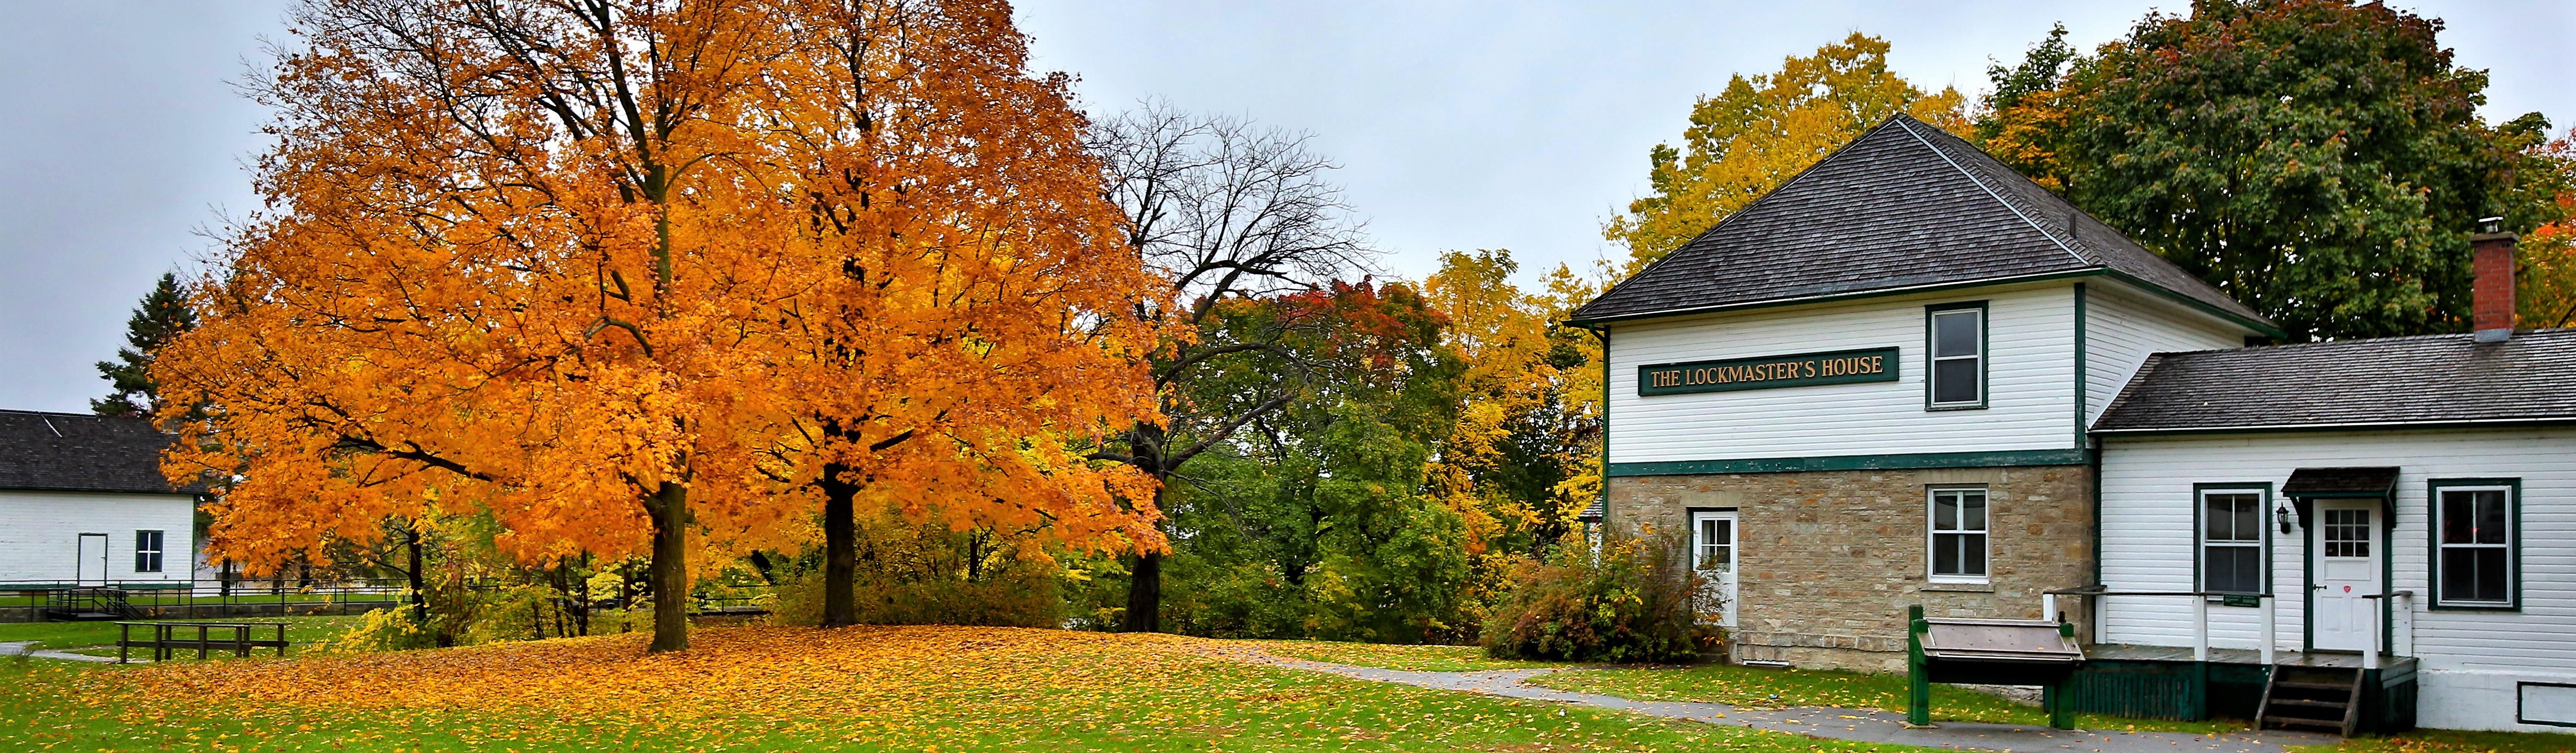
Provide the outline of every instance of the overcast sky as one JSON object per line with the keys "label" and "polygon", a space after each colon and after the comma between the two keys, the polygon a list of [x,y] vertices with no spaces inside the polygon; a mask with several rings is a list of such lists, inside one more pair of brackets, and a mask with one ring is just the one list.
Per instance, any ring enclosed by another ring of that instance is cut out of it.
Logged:
{"label": "overcast sky", "polygon": [[[1606,253],[1598,226],[1643,188],[1648,147],[1677,137],[1694,98],[1858,30],[1890,40],[1894,68],[1919,86],[1981,92],[1989,59],[2013,60],[2060,21],[2081,49],[2115,37],[2152,7],[2186,10],[2189,2],[1794,2],[1665,3],[1373,2],[1218,3],[1078,1],[1022,3],[1019,24],[1033,37],[1037,68],[1076,72],[1087,107],[1116,111],[1145,96],[1315,133],[1317,147],[1344,165],[1337,177],[1364,214],[1390,274],[1418,279],[1444,249],[1511,248],[1528,277],[1561,262],[1584,265]],[[107,388],[90,364],[113,356],[132,308],[163,270],[184,269],[211,247],[202,230],[257,207],[242,166],[264,146],[256,131],[267,116],[229,85],[262,56],[259,39],[282,36],[280,1],[98,2],[12,4],[10,24],[0,25],[0,408],[78,411]],[[2544,111],[2562,134],[2575,119],[2576,2],[2403,2],[2393,4],[2447,21],[2443,40],[2466,66],[2491,70],[2488,119]]]}

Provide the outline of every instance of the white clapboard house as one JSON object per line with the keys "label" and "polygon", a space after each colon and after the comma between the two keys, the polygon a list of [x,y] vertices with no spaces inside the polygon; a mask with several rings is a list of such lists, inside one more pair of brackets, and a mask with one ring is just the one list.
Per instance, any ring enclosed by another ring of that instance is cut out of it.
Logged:
{"label": "white clapboard house", "polygon": [[159,472],[159,455],[171,440],[145,419],[0,409],[0,590],[33,592],[78,587],[184,587],[194,579],[194,494],[173,488]]}
{"label": "white clapboard house", "polygon": [[[1574,312],[1606,341],[1605,492],[1593,516],[1610,533],[1672,540],[1723,592],[1731,661],[1904,672],[1910,605],[1936,618],[2055,618],[2073,624],[2088,661],[2064,690],[2081,711],[2178,718],[2278,716],[2360,732],[2413,726],[2538,730],[2576,717],[2576,330],[2512,332],[2510,323],[2481,322],[2482,334],[2258,347],[2284,335],[2268,320],[1948,133],[1898,115]],[[2511,280],[2509,238],[2481,237],[2505,256],[2476,265]],[[2262,651],[2261,613],[2273,614],[2273,651]],[[2511,302],[2481,291],[2482,311],[2511,311]]]}
{"label": "white clapboard house", "polygon": [[[2339,712],[2356,699],[2364,705],[2348,714],[2354,729],[2429,727],[2557,731],[2576,726],[2576,329],[2513,331],[2510,233],[2477,237],[2477,332],[2160,354],[2146,362],[2093,429],[2101,444],[2102,576],[2097,631],[2104,643],[2189,649],[2221,663],[2209,700],[2297,724],[2302,708]],[[2285,704],[2281,688],[2262,698],[2260,678],[2226,665],[2260,664],[2265,653],[2331,689],[2308,698],[2329,705]]]}

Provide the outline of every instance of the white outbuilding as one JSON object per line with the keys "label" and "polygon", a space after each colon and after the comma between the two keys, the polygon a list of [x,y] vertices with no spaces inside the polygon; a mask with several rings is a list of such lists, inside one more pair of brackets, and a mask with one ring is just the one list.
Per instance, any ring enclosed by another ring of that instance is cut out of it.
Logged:
{"label": "white outbuilding", "polygon": [[0,409],[0,590],[22,591],[111,586],[132,588],[187,587],[194,579],[194,493],[172,487],[159,472],[159,456],[172,440],[145,419]]}

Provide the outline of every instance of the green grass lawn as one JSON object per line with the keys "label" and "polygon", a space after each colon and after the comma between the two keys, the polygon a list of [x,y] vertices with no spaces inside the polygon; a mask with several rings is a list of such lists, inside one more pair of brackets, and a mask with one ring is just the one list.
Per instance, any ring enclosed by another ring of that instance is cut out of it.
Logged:
{"label": "green grass lawn", "polygon": [[[36,641],[38,649],[80,650],[87,647],[108,646],[105,655],[113,655],[120,628],[112,621],[84,622],[0,623],[0,642]],[[364,621],[363,615],[270,618],[239,618],[241,622],[263,623],[283,621],[289,623],[288,641],[301,644],[336,635]],[[134,629],[138,638],[149,638],[146,629],[139,626]],[[254,631],[253,638],[267,638],[273,635],[265,630]],[[227,638],[231,631],[213,631],[210,635]],[[184,634],[192,638],[195,632],[191,630]]]}
{"label": "green grass lawn", "polygon": [[[1539,676],[1529,681],[1532,685],[1635,699],[1714,702],[1750,708],[1816,706],[1904,711],[1909,693],[1905,676],[1822,670],[1764,669],[1725,665],[1568,670]],[[1933,708],[1935,721],[1965,721],[2046,726],[2046,712],[2002,697],[1953,686],[1937,684],[1933,686]],[[2217,732],[2246,728],[2247,724],[2233,721],[2181,722],[2079,714],[2078,726],[2087,730]]]}
{"label": "green grass lawn", "polygon": [[126,667],[0,661],[0,750],[515,751],[1062,751],[1748,751],[1753,753],[1919,751],[1649,718],[1631,714],[1368,682],[1228,660],[1197,639],[988,628],[852,628],[833,630],[757,626],[698,630],[692,650],[678,655],[645,656],[641,634],[378,654]]}

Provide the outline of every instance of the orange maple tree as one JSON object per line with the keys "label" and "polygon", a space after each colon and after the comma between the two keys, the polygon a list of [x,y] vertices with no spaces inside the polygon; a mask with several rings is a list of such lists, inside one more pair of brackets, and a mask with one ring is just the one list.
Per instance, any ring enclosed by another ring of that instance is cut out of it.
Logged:
{"label": "orange maple tree", "polygon": [[259,163],[267,210],[235,230],[221,274],[197,286],[204,325],[167,349],[155,367],[186,441],[163,464],[171,477],[215,481],[210,547],[256,568],[308,552],[330,537],[372,541],[385,518],[488,513],[500,526],[502,548],[534,562],[579,553],[651,556],[657,651],[685,648],[690,565],[809,534],[819,480],[863,485],[883,501],[953,521],[1046,520],[1065,538],[1103,547],[1156,547],[1149,479],[1068,456],[1063,443],[1151,412],[1151,390],[1133,353],[1154,335],[1112,312],[1151,282],[1132,253],[1123,253],[1061,80],[1028,77],[1022,41],[1001,2],[317,0],[296,11],[301,48],[284,52],[259,95],[278,110],[277,147]]}

